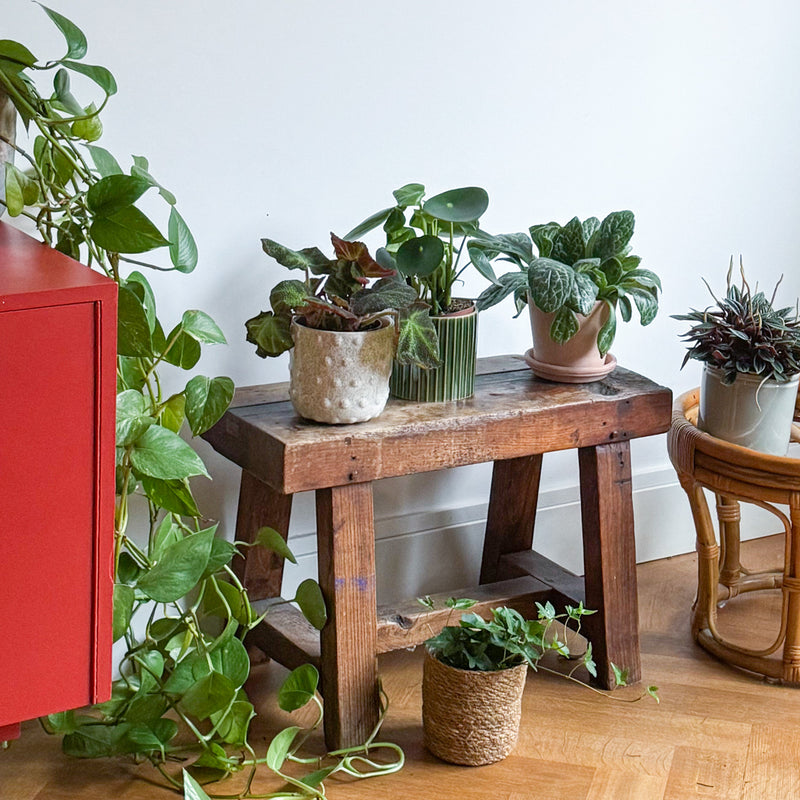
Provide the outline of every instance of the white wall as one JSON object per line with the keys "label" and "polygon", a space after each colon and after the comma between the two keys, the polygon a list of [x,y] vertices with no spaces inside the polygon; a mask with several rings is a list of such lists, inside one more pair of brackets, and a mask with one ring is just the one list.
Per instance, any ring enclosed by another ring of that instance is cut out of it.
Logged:
{"label": "white wall", "polygon": [[[482,223],[490,231],[524,230],[532,223],[632,209],[638,217],[633,249],[664,279],[662,310],[652,326],[623,325],[613,349],[621,363],[681,392],[699,382],[696,364],[679,371],[683,350],[676,336],[684,327],[668,316],[708,302],[700,275],[721,286],[730,254],[742,253],[751,276],[769,285],[785,272],[783,295],[788,304],[800,293],[800,275],[795,262],[798,211],[800,100],[796,86],[800,7],[794,0],[645,3],[621,0],[550,3],[411,0],[405,2],[237,0],[226,4],[201,0],[49,0],[87,32],[90,61],[111,67],[121,88],[106,111],[103,145],[117,154],[146,154],[157,177],[174,192],[200,246],[201,262],[193,276],[155,275],[165,325],[176,320],[185,307],[203,308],[219,321],[231,344],[209,351],[200,366],[209,374],[228,374],[240,385],[287,379],[287,360],[261,361],[244,341],[243,321],[260,310],[281,271],[260,252],[259,237],[268,236],[295,247],[326,244],[328,230],[343,233],[369,213],[391,203],[391,190],[409,181],[423,181],[433,193],[459,185],[482,184],[492,199]],[[379,561],[404,564],[388,593],[438,582],[458,584],[474,565],[489,468],[479,467],[423,479],[397,480],[378,487]],[[690,521],[667,460],[662,436],[634,443],[640,558],[692,549]],[[64,45],[38,6],[25,0],[5,0],[3,36],[25,41],[42,60],[61,53]],[[523,351],[529,347],[529,330],[507,302],[481,316],[479,355]],[[201,442],[215,482],[197,489],[205,512],[232,530],[237,474]],[[577,484],[574,457],[562,453],[547,459],[543,498],[556,509]],[[302,497],[295,526],[299,548],[311,559],[311,500]],[[425,575],[425,553],[459,552],[448,575]],[[545,551],[573,553],[579,545],[545,524]],[[475,295],[484,287],[471,279],[465,289]]]}

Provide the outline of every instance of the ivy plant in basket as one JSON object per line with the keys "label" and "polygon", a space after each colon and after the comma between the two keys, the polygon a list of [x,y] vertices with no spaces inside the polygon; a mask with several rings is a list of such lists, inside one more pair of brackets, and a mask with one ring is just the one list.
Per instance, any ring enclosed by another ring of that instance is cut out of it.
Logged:
{"label": "ivy plant in basket", "polygon": [[[520,724],[522,699],[528,667],[536,670],[547,652],[553,651],[566,658],[573,658],[576,664],[565,677],[580,682],[573,674],[580,667],[585,667],[589,674],[597,677],[590,644],[577,656],[572,655],[566,642],[566,621],[574,623],[578,635],[582,617],[594,613],[580,604],[576,607],[567,606],[564,614],[558,615],[550,602],[537,605],[537,619],[527,620],[516,610],[506,607],[494,608],[488,621],[474,613],[463,614],[458,625],[447,625],[436,635],[427,640],[423,672],[423,730],[425,746],[436,756],[451,763],[473,765],[492,763],[506,757],[516,744]],[[450,598],[446,604],[453,610],[467,610],[476,604],[474,600]],[[617,685],[624,685],[626,676],[623,670],[614,667]],[[648,687],[642,698],[648,694],[658,699],[656,687]],[[428,608],[434,607],[431,598],[419,599]]]}
{"label": "ivy plant in basket", "polygon": [[[610,214],[601,221],[594,216],[582,221],[576,216],[563,226],[554,222],[531,226],[528,234],[518,233],[495,236],[479,233],[471,244],[473,250],[482,251],[488,260],[507,260],[517,265],[518,270],[500,276],[478,299],[478,308],[483,311],[513,293],[519,314],[527,302],[530,314],[534,347],[525,357],[535,374],[549,379],[567,382],[584,382],[598,379],[613,370],[617,362],[609,352],[615,338],[617,308],[624,322],[630,321],[635,307],[644,326],[657,316],[660,280],[654,272],[640,267],[641,257],[630,254],[630,243],[636,219],[631,211],[618,211]],[[538,248],[538,256],[534,257],[532,243]]]}
{"label": "ivy plant in basket", "polygon": [[343,240],[331,233],[334,257],[330,259],[315,247],[294,251],[268,239],[262,239],[263,250],[285,268],[304,272],[304,280],[291,279],[279,282],[270,293],[271,311],[263,311],[246,322],[247,340],[256,345],[260,357],[276,356],[290,350],[290,398],[299,415],[316,421],[328,423],[349,423],[365,421],[380,414],[388,398],[392,359],[426,368],[434,365],[433,345],[435,334],[428,315],[428,307],[418,301],[416,292],[399,277],[394,269],[383,267],[374,260],[363,243]]}
{"label": "ivy plant in basket", "polygon": [[[450,190],[425,199],[426,188],[420,183],[410,183],[394,191],[395,204],[372,215],[349,232],[346,238],[357,238],[382,225],[385,236],[385,246],[376,251],[376,259],[385,266],[397,270],[415,291],[420,301],[428,305],[436,330],[430,355],[437,365],[435,369],[420,369],[418,364],[396,362],[391,381],[391,394],[404,399],[426,401],[454,400],[468,397],[473,393],[476,355],[477,312],[471,300],[454,297],[454,287],[470,264],[468,240],[478,229],[478,221],[488,207],[487,191],[479,187],[466,187]],[[473,265],[491,281],[495,278],[488,260]]]}
{"label": "ivy plant in basket", "polygon": [[716,437],[770,454],[785,455],[788,446],[800,378],[800,323],[797,306],[776,308],[775,301],[781,278],[769,298],[757,286],[751,290],[740,261],[741,286],[732,283],[733,262],[731,258],[724,297],[718,298],[711,292],[717,306],[672,317],[693,325],[682,337],[689,346],[682,365],[693,359],[704,364],[700,394],[698,427]]}
{"label": "ivy plant in basket", "polygon": [[[240,772],[245,778],[235,797],[250,796],[254,770],[262,764],[290,783],[282,798],[324,798],[321,780],[337,769],[357,773],[351,758],[368,753],[363,747],[339,755],[321,771],[315,768],[305,781],[283,776],[283,762],[294,760],[303,738],[296,727],[280,734],[261,757],[248,739],[254,710],[243,687],[251,670],[242,638],[260,619],[230,564],[246,546],[267,547],[293,559],[278,532],[262,528],[251,545],[229,542],[215,535],[217,526],[204,519],[193,494],[191,479],[209,476],[201,459],[180,433],[185,426],[196,436],[214,425],[228,407],[234,388],[230,378],[195,375],[169,395],[165,391],[167,369],[193,371],[204,345],[223,344],[226,338],[208,314],[192,308],[173,326],[165,328],[158,314],[155,291],[138,267],[190,274],[198,263],[195,240],[176,207],[176,198],[152,176],[147,159],[135,155],[128,173],[108,150],[96,143],[104,132],[99,116],[118,87],[108,68],[83,62],[88,42],[80,29],[62,14],[42,7],[66,40],[66,54],[43,63],[22,43],[0,39],[0,118],[6,121],[9,103],[23,123],[21,134],[1,128],[4,205],[10,217],[21,217],[34,226],[46,244],[104,273],[118,284],[117,451],[115,519],[113,637],[121,648],[119,672],[108,701],[88,710],[56,712],[41,720],[48,732],[61,735],[65,754],[81,758],[125,757],[152,763],[167,784],[191,797],[205,796],[195,779],[220,779]],[[289,710],[315,698],[316,672],[309,668],[291,675],[281,703]],[[326,607],[316,582],[302,583],[294,599],[318,629],[325,623]],[[167,223],[160,227],[135,204],[146,193],[157,194],[166,202]],[[76,99],[83,91],[96,95],[89,103]],[[403,763],[399,752],[389,771]],[[46,77],[52,81],[46,90],[39,87]]]}

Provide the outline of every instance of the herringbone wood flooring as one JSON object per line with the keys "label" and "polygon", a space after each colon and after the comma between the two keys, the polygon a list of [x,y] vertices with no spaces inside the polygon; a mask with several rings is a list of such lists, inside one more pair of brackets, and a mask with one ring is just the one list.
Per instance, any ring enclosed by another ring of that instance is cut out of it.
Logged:
{"label": "herringbone wood flooring", "polygon": [[[642,565],[638,567],[643,661],[646,682],[658,684],[662,702],[617,703],[547,674],[528,675],[520,740],[515,752],[503,762],[480,768],[460,768],[441,763],[422,749],[420,721],[420,653],[400,652],[381,659],[382,676],[392,704],[382,737],[402,744],[408,761],[400,774],[363,782],[330,780],[327,788],[329,799],[392,798],[407,800],[682,800],[697,798],[730,800],[800,800],[800,689],[770,685],[720,664],[694,645],[689,635],[689,612],[695,585],[695,558],[690,555]],[[80,762],[61,756],[58,741],[43,734],[36,723],[26,723],[22,739],[0,755],[0,799],[5,800],[157,800],[176,796],[155,784],[153,769],[121,762]],[[260,683],[251,693],[263,714],[256,731],[263,750],[267,736],[287,721],[275,708],[274,689],[282,671],[269,663],[253,670]],[[755,642],[772,623],[778,597],[773,593],[730,623],[744,641]],[[782,540],[774,537],[745,544],[744,556],[752,566],[770,566],[782,557]],[[253,787],[265,793],[279,788],[265,773]],[[217,788],[227,795],[236,789],[234,781]],[[630,697],[633,689],[620,692]]]}

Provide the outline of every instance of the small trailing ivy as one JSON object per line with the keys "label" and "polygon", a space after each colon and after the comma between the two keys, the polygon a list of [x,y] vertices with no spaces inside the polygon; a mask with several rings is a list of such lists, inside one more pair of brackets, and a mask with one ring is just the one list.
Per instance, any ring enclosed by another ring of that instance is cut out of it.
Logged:
{"label": "small trailing ivy", "polygon": [[781,277],[769,298],[761,291],[751,289],[740,261],[741,286],[732,284],[733,260],[731,259],[726,281],[726,294],[719,300],[708,286],[717,308],[695,309],[684,315],[673,315],[674,319],[690,322],[692,326],[682,337],[688,346],[682,367],[692,358],[724,372],[722,381],[729,386],[740,373],[752,374],[781,383],[800,373],[800,320],[797,307],[774,308],[774,304]]}
{"label": "small trailing ivy", "polygon": [[[96,143],[104,131],[99,117],[118,85],[107,68],[84,63],[88,43],[80,29],[63,15],[41,6],[65,38],[66,52],[61,58],[42,62],[22,43],[0,39],[0,103],[7,97],[15,108],[32,144],[23,147],[10,135],[2,139],[15,153],[16,163],[4,163],[5,205],[10,216],[30,219],[46,244],[104,273],[119,285],[118,328],[113,639],[126,645],[110,700],[84,713],[66,711],[41,720],[48,731],[62,736],[65,753],[84,758],[127,756],[151,762],[170,785],[190,799],[207,797],[197,780],[217,779],[248,770],[249,776],[237,797],[251,796],[251,784],[257,766],[269,767],[291,787],[277,795],[288,800],[324,797],[323,779],[339,770],[358,777],[394,771],[402,766],[402,750],[374,742],[377,731],[365,745],[335,754],[301,780],[283,774],[285,761],[303,761],[297,751],[309,734],[292,727],[280,733],[260,757],[247,737],[254,710],[244,688],[251,667],[242,639],[260,621],[230,563],[248,547],[267,547],[292,560],[293,556],[276,530],[262,528],[251,545],[218,538],[216,524],[205,522],[194,496],[191,480],[208,476],[204,463],[181,433],[198,436],[218,422],[232,399],[234,386],[230,378],[192,374],[179,391],[165,392],[165,369],[191,372],[200,359],[202,346],[224,344],[225,336],[207,313],[191,308],[169,327],[159,318],[153,289],[139,267],[190,274],[198,263],[195,240],[176,207],[176,197],[152,176],[147,158],[134,156],[128,173],[110,152]],[[320,708],[317,671],[308,665],[291,673],[278,698],[288,712],[313,701]],[[317,629],[325,624],[326,608],[317,583],[305,581],[293,599]],[[147,193],[157,193],[167,205],[167,225],[159,227],[135,203]],[[75,76],[87,80],[101,96],[88,103],[78,101],[70,82]],[[387,749],[393,758],[387,765],[373,762],[371,752]],[[46,77],[52,78],[52,90],[39,88]]]}

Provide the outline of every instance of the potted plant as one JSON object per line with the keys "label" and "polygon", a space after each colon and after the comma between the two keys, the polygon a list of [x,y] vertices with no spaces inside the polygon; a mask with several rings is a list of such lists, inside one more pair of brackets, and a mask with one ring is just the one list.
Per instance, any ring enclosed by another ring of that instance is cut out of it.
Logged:
{"label": "potted plant", "polygon": [[290,350],[290,399],[299,416],[325,423],[351,423],[369,420],[381,413],[389,396],[389,380],[394,356],[401,362],[430,366],[436,363],[432,355],[434,331],[428,317],[427,307],[417,302],[417,293],[392,270],[381,266],[371,257],[364,243],[344,240],[331,233],[335,257],[329,258],[315,247],[294,251],[269,239],[262,239],[263,250],[284,267],[304,272],[304,280],[290,279],[279,282],[270,293],[271,310],[263,311],[246,322],[247,340],[257,346],[257,355],[268,358]]}
{"label": "potted plant", "polygon": [[[376,258],[382,265],[397,270],[414,289],[419,300],[428,305],[436,332],[437,366],[423,368],[417,363],[396,361],[390,383],[392,395],[404,399],[422,401],[445,401],[466,398],[473,394],[476,356],[477,311],[472,300],[453,296],[454,285],[470,263],[469,258],[460,264],[468,237],[478,231],[478,220],[488,207],[488,194],[480,187],[467,187],[449,190],[425,200],[425,186],[412,182],[394,191],[395,205],[375,213],[347,234],[346,238],[358,238],[382,224],[387,244],[376,252]],[[489,280],[495,279],[489,263],[484,259],[478,270],[489,267]]]}
{"label": "potted plant", "polygon": [[619,211],[610,213],[602,222],[595,217],[582,221],[576,216],[563,226],[555,222],[531,226],[529,235],[539,251],[538,257],[533,256],[531,243],[525,234],[488,235],[479,231],[470,245],[471,251],[482,251],[488,260],[499,258],[516,263],[520,271],[501,275],[477,300],[479,311],[489,308],[513,292],[519,312],[527,302],[530,314],[534,347],[525,357],[535,374],[548,379],[565,382],[585,382],[599,379],[614,369],[617,360],[609,353],[616,331],[616,313],[618,306],[623,320],[630,321],[635,305],[643,325],[649,324],[657,314],[660,280],[652,271],[640,267],[641,258],[630,253],[629,243],[633,235],[635,220],[632,211]]}
{"label": "potted plant", "polygon": [[[565,614],[557,616],[551,603],[538,604],[538,618],[526,621],[515,609],[504,607],[494,608],[488,621],[473,613],[464,614],[458,625],[444,627],[440,633],[427,640],[423,672],[423,731],[425,747],[436,756],[451,763],[470,765],[488,764],[506,757],[516,744],[521,716],[521,705],[528,667],[535,669],[546,652],[552,650],[568,657],[571,651],[558,635],[559,620],[574,619],[579,625],[581,616],[592,613],[585,609],[568,607]],[[587,647],[577,662],[594,674],[591,647]],[[453,609],[467,609],[476,603],[465,599],[450,599],[447,604]],[[431,604],[427,597],[423,604]]]}
{"label": "potted plant", "polygon": [[672,318],[693,323],[691,328],[682,337],[689,347],[683,362],[694,359],[704,363],[699,402],[698,427],[718,438],[769,454],[786,455],[800,379],[800,321],[796,307],[774,308],[779,280],[769,300],[758,288],[751,290],[740,262],[741,286],[731,283],[733,264],[732,259],[726,282],[726,294],[720,300],[712,293],[717,306],[711,309],[695,310]]}

